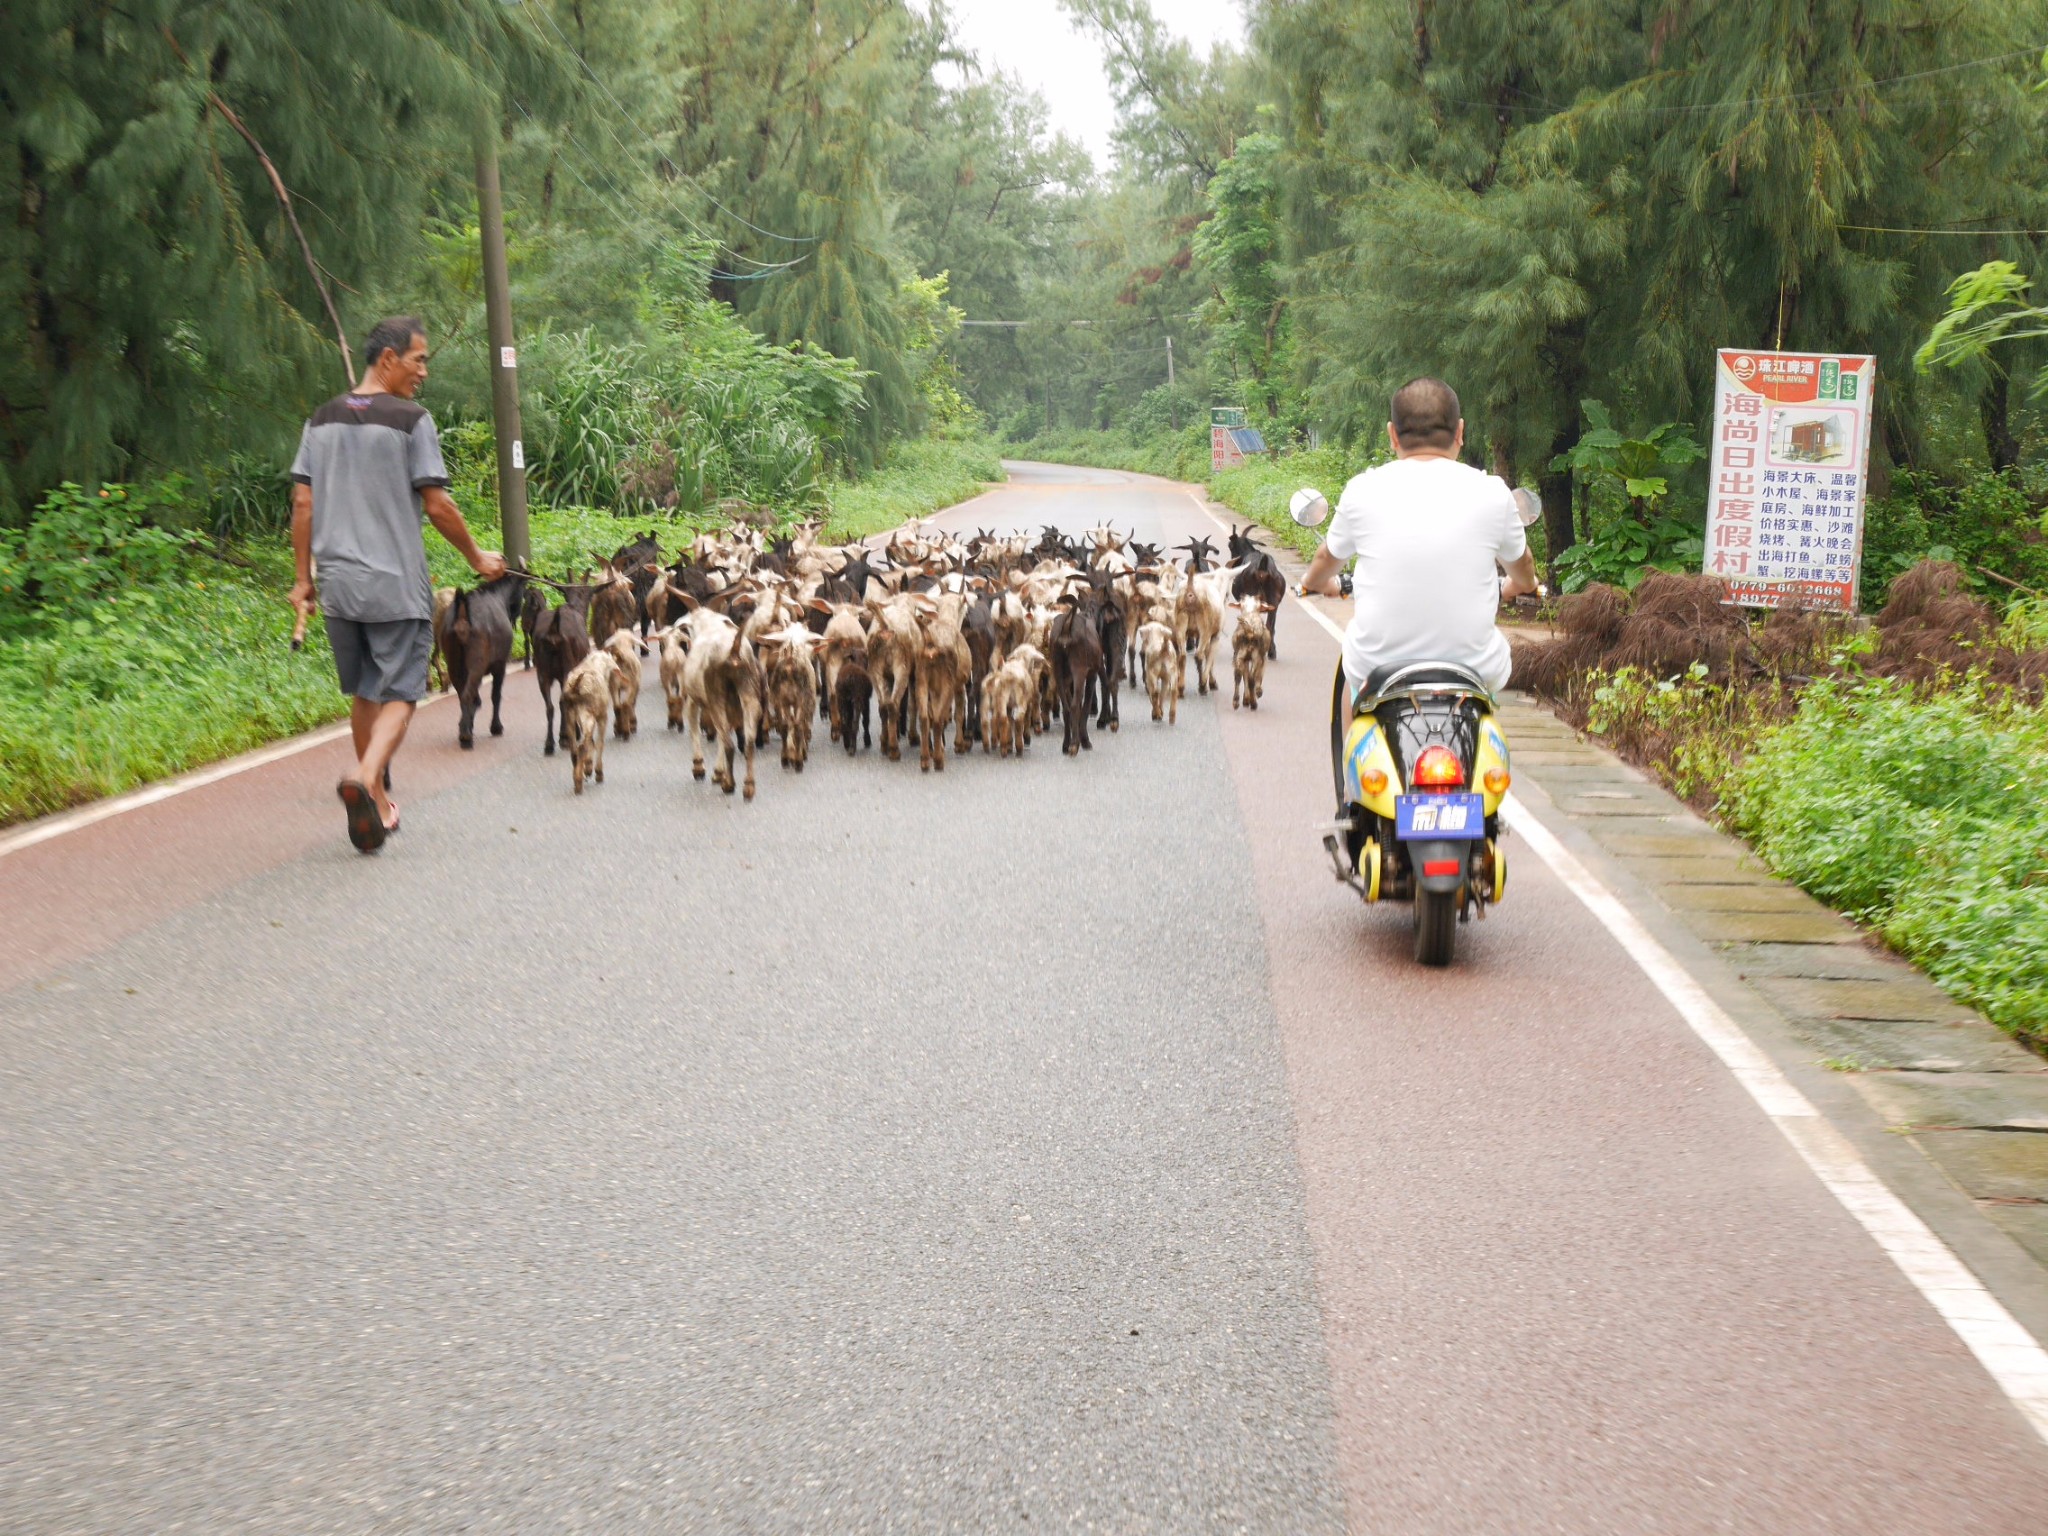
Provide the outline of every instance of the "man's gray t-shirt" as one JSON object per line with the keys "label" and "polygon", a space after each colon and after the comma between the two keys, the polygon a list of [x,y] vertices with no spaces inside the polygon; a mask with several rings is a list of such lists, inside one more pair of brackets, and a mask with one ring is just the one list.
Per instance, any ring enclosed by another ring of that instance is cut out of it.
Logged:
{"label": "man's gray t-shirt", "polygon": [[364,622],[432,618],[432,592],[423,543],[421,490],[449,482],[431,414],[414,402],[392,393],[350,394],[328,401],[308,420],[290,474],[313,491],[312,546],[322,607],[330,616]]}

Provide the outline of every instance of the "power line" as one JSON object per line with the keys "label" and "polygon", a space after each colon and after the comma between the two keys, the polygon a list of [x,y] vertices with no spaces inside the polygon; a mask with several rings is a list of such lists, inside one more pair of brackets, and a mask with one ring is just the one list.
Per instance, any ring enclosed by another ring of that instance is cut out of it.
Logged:
{"label": "power line", "polygon": [[1836,226],[1837,230],[1913,235],[2000,236],[2040,238],[2048,235],[2048,231],[2029,229],[1953,229],[1911,228],[1841,224]]}
{"label": "power line", "polygon": [[[617,111],[644,138],[659,160],[667,161],[668,157],[661,147],[617,97],[558,26],[546,4],[530,7],[537,10],[548,27]],[[755,233],[792,244],[815,244],[819,237],[785,235],[756,225],[722,203],[698,182],[678,170],[678,177],[696,188],[709,204]]]}
{"label": "power line", "polygon": [[[2009,62],[2017,59],[2042,57],[2048,50],[2047,43],[1943,66],[1865,81],[1743,98],[1731,98],[1713,102],[1670,105],[1635,102],[1638,111],[1661,115],[1684,115],[1767,105],[1793,103],[1894,86]],[[1559,103],[1540,97],[1531,97],[1529,105],[1455,98],[1436,98],[1441,104],[1471,107],[1494,112],[1557,113],[1592,103]],[[1836,109],[1846,108],[1853,104],[1842,101]]]}
{"label": "power line", "polygon": [[[633,220],[623,204],[604,194],[578,171],[573,160],[564,155],[562,163],[580,185],[615,215],[621,226],[630,226]],[[557,131],[590,162],[595,172],[618,198],[630,202],[630,195],[602,169],[602,163],[585,148],[566,127],[560,127]],[[777,275],[805,259],[800,257],[795,261],[777,264],[762,264],[767,270],[744,274],[731,273],[712,266],[708,273],[712,278],[733,281],[753,281]],[[693,232],[714,243],[716,238],[689,221],[671,200],[670,207]],[[512,104],[533,126],[542,127],[535,115],[517,97],[511,97]]]}

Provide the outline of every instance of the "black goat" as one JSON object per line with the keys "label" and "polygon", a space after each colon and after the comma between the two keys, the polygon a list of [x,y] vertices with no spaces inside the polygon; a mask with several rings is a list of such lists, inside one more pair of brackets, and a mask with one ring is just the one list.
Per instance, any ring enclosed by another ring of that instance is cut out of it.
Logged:
{"label": "black goat", "polygon": [[516,609],[527,578],[522,573],[509,573],[473,591],[459,591],[437,625],[435,637],[448,671],[450,687],[459,695],[458,744],[465,750],[473,748],[474,724],[484,677],[489,674],[493,683],[490,735],[503,735],[501,709],[504,680],[512,649]]}

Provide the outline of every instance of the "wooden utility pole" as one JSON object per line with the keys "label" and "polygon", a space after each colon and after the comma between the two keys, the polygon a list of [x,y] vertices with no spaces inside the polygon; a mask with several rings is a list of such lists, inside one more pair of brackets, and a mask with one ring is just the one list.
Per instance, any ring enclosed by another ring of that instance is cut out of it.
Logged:
{"label": "wooden utility pole", "polygon": [[511,314],[496,131],[493,123],[479,134],[476,166],[483,282],[485,291],[502,537],[507,558],[518,566],[530,565],[531,553],[524,452],[521,430],[516,351]]}

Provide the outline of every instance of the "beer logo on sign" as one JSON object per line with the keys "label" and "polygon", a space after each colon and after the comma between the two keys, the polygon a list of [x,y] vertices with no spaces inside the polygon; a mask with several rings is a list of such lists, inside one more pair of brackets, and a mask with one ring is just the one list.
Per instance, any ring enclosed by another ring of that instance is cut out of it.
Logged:
{"label": "beer logo on sign", "polygon": [[1742,354],[1733,359],[1731,366],[1732,373],[1740,381],[1746,382],[1755,374],[1757,367],[1755,359],[1747,354]]}

